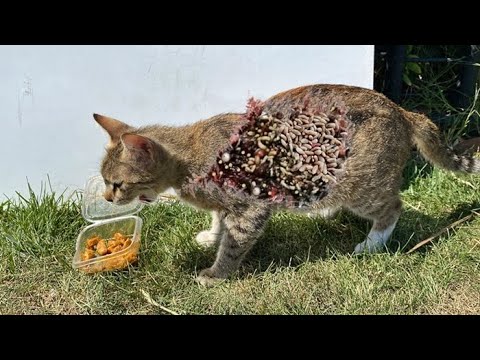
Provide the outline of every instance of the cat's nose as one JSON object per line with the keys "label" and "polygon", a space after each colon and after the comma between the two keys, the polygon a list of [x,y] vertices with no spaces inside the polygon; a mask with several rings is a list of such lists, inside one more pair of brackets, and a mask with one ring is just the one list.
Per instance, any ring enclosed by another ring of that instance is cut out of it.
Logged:
{"label": "cat's nose", "polygon": [[106,199],[109,202],[113,202],[113,194],[111,192],[107,191],[104,194],[105,201]]}

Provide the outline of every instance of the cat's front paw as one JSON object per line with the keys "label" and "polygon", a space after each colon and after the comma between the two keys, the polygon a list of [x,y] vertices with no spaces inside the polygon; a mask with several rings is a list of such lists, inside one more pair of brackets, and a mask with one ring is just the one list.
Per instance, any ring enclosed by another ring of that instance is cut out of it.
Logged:
{"label": "cat's front paw", "polygon": [[218,240],[219,235],[217,234],[211,233],[211,232],[207,230],[208,231],[203,231],[197,234],[196,238],[195,239],[199,245],[203,246],[204,247],[211,247],[216,245]]}
{"label": "cat's front paw", "polygon": [[369,253],[371,254],[383,252],[385,251],[385,245],[383,242],[375,241],[368,239],[356,245],[354,252],[356,254]]}
{"label": "cat's front paw", "polygon": [[195,279],[196,282],[202,285],[207,287],[211,287],[225,279],[219,277],[215,275],[215,272],[211,269],[213,268],[208,268],[203,270],[199,273],[199,274]]}

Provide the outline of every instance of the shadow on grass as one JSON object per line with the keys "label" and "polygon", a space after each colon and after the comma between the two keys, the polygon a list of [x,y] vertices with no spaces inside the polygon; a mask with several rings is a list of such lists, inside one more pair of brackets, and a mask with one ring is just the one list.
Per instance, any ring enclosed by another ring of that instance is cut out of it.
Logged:
{"label": "shadow on grass", "polygon": [[[334,258],[339,255],[352,254],[356,244],[364,240],[370,228],[371,223],[343,210],[331,219],[313,218],[303,215],[284,213],[279,213],[273,216],[269,222],[265,232],[243,262],[241,270],[241,277],[249,274],[268,271],[272,272],[281,268],[300,265],[306,262]],[[416,244],[470,213],[470,210],[480,206],[479,202],[473,203],[462,203],[453,211],[438,214],[438,216],[432,217],[410,208],[405,208],[389,243],[387,248],[392,252],[406,252]],[[215,258],[215,249],[202,249],[193,245],[177,262],[177,266],[184,271],[191,273],[212,265]],[[425,246],[417,251],[423,252],[428,251],[429,246]]]}
{"label": "shadow on grass", "polygon": [[407,189],[411,186],[414,181],[418,181],[418,179],[430,177],[433,171],[434,167],[430,164],[417,152],[413,152],[413,155],[406,165],[403,172],[403,178],[404,180],[400,190],[403,191]]}
{"label": "shadow on grass", "polygon": [[[420,155],[418,151],[414,151],[412,156],[407,163],[403,172],[403,176],[404,180],[401,188],[401,192],[407,189],[411,186],[413,182],[419,179],[430,177],[433,171],[434,167]],[[479,144],[480,140],[476,139],[471,139],[476,141],[471,143],[467,141],[461,142],[454,147],[453,151],[460,155],[471,156],[475,156],[473,145],[469,148],[467,144]]]}

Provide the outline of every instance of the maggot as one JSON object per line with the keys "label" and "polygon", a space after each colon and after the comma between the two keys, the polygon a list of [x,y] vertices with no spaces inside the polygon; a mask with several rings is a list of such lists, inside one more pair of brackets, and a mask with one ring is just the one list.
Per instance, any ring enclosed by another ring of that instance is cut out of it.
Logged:
{"label": "maggot", "polygon": [[295,190],[295,186],[291,186],[287,184],[286,184],[285,180],[281,180],[280,184],[284,187],[291,190]]}
{"label": "maggot", "polygon": [[328,122],[328,118],[326,119],[323,117],[318,116],[314,116],[313,119],[315,121],[323,124],[327,124]]}
{"label": "maggot", "polygon": [[315,136],[319,134],[315,131],[311,130],[304,130],[305,134]]}
{"label": "maggot", "polygon": [[285,175],[289,175],[292,176],[293,174],[289,171],[282,167],[280,167],[280,171]]}
{"label": "maggot", "polygon": [[302,155],[305,154],[305,151],[298,146],[296,146],[295,151],[300,154]]}
{"label": "maggot", "polygon": [[264,150],[268,149],[266,145],[264,145],[260,139],[259,141],[258,139],[257,144],[259,148]]}
{"label": "maggot", "polygon": [[319,166],[321,166],[321,170],[322,174],[325,174],[323,175],[327,174],[327,167],[325,163],[323,163]]}
{"label": "maggot", "polygon": [[294,172],[300,169],[300,167],[304,166],[303,165],[303,162],[301,161],[299,162],[293,166],[290,170]]}
{"label": "maggot", "polygon": [[324,180],[329,181],[335,183],[336,183],[335,177],[334,179],[332,176],[331,176],[327,174],[325,175],[323,175]]}

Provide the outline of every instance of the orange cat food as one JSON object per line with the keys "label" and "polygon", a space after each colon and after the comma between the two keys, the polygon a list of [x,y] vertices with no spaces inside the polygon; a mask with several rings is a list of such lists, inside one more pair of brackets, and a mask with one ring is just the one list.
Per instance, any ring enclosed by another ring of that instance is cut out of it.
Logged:
{"label": "orange cat food", "polygon": [[97,236],[87,240],[87,248],[88,248],[92,249],[93,247],[97,245],[97,244],[100,240],[100,237]]}
{"label": "orange cat food", "polygon": [[96,247],[96,251],[98,255],[102,256],[106,254],[107,254],[107,247],[105,241],[103,239],[98,242]]}
{"label": "orange cat food", "polygon": [[95,258],[95,251],[91,249],[86,249],[83,256],[82,260],[88,260],[94,258]]}
{"label": "orange cat food", "polygon": [[[139,243],[137,242],[133,243],[131,238],[122,234],[117,232],[110,240],[103,239],[99,236],[95,236],[87,240],[85,249],[82,254],[82,261],[93,259],[97,259],[100,260],[86,266],[82,270],[89,273],[94,272],[113,270],[121,269],[137,261],[137,254],[139,247]],[[113,256],[118,252],[118,256]],[[105,256],[104,260],[100,259]]]}

